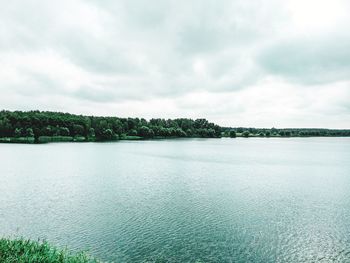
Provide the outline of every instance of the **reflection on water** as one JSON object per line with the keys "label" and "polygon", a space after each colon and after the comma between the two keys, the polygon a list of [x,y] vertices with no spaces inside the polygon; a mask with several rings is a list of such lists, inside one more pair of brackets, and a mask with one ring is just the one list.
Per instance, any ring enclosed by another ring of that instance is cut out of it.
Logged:
{"label": "reflection on water", "polygon": [[163,260],[173,262],[261,262],[350,261],[350,140],[346,138],[312,138],[270,139],[213,139],[148,141],[108,143],[66,143],[39,145],[20,145],[0,144],[0,235],[5,236],[19,235],[35,239],[44,238],[56,244],[74,249],[86,249],[101,259],[119,262],[135,262]]}

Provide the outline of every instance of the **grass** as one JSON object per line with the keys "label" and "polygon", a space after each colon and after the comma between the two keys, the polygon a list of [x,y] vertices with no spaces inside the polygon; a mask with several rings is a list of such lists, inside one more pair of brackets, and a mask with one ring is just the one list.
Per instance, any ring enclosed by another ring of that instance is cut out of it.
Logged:
{"label": "grass", "polygon": [[138,136],[123,135],[119,138],[122,140],[139,140],[143,139],[142,137]]}
{"label": "grass", "polygon": [[2,137],[1,139],[0,137],[0,142],[5,143],[34,143],[34,137]]}
{"label": "grass", "polygon": [[39,143],[57,142],[70,142],[74,140],[74,138],[70,136],[40,136],[38,139]]}
{"label": "grass", "polygon": [[101,262],[91,257],[84,252],[74,253],[70,252],[66,249],[59,249],[52,246],[45,241],[34,241],[23,239],[18,239],[10,240],[12,239],[0,238],[0,262],[3,263],[96,263]]}

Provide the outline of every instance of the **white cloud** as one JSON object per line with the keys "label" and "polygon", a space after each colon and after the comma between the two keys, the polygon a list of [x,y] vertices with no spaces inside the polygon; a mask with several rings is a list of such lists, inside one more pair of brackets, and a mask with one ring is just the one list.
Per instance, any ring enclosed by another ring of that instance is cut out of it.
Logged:
{"label": "white cloud", "polygon": [[79,113],[149,117],[205,117],[224,125],[273,126],[321,126],[346,127],[350,121],[349,97],[350,55],[348,50],[350,35],[347,30],[349,5],[345,0],[303,1],[296,0],[284,1],[204,0],[182,1],[167,0],[154,2],[129,0],[112,1],[76,0],[54,2],[28,0],[24,2],[16,0],[1,3],[0,19],[0,105],[6,109],[35,109],[69,111]]}

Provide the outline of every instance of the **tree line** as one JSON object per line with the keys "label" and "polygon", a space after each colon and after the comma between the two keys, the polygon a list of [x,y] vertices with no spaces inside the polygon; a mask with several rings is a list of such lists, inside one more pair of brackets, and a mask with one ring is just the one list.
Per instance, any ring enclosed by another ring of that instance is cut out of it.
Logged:
{"label": "tree line", "polygon": [[37,142],[60,141],[105,141],[123,139],[177,138],[180,137],[196,137],[209,138],[230,137],[297,137],[320,136],[350,136],[350,129],[315,129],[295,128],[287,129],[267,128],[221,127],[204,119],[196,119],[196,120],[184,118],[172,119],[153,119],[147,120],[143,118],[130,118],[108,117],[88,116],[57,112],[41,111],[8,111],[2,110],[0,113],[0,142]]}
{"label": "tree line", "polygon": [[6,111],[4,110],[0,112],[0,137],[7,137],[16,138],[29,137],[34,138],[35,143],[39,141],[40,137],[73,138],[80,138],[80,140],[98,141],[115,140],[125,138],[143,138],[147,139],[152,138],[187,137],[194,137],[215,138],[221,136],[221,127],[204,119],[196,119],[196,120],[184,118],[172,119],[155,119],[147,120],[143,118],[96,117],[57,112],[39,111]]}
{"label": "tree line", "polygon": [[222,127],[222,136],[229,137],[238,137],[236,136],[245,137],[317,137],[321,136],[325,137],[338,136],[350,136],[350,129],[334,129],[312,128],[285,128],[281,129],[273,128],[249,128],[239,127],[235,128],[227,127]]}

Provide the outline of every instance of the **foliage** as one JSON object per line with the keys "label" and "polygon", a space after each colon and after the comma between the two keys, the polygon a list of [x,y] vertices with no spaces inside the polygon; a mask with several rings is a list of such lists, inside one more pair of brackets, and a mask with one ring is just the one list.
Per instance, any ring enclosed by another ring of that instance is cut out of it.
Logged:
{"label": "foliage", "polygon": [[229,133],[229,135],[231,138],[235,138],[236,136],[236,132],[233,130],[232,129]]}
{"label": "foliage", "polygon": [[250,132],[247,130],[243,132],[242,135],[244,137],[249,137]]}
{"label": "foliage", "polygon": [[272,129],[264,128],[249,128],[239,127],[235,128],[227,127],[222,127],[222,134],[227,137],[231,137],[231,132],[235,132],[237,136],[248,137],[246,136],[253,137],[308,137],[321,136],[325,137],[340,136],[350,136],[350,129],[331,129],[309,128],[288,128],[284,129],[270,128]]}
{"label": "foliage", "polygon": [[41,136],[38,138],[38,142],[42,143],[51,142],[69,142],[73,141],[73,137],[69,136]]}
{"label": "foliage", "polygon": [[181,118],[172,120],[170,119],[152,119],[148,121],[144,119],[136,118],[101,117],[77,115],[67,113],[53,112],[30,111],[26,112],[20,111],[0,111],[0,138],[25,137],[35,137],[35,142],[56,141],[81,141],[83,137],[87,141],[104,141],[117,140],[120,138],[136,138],[140,137],[148,139],[148,138],[159,137],[165,138],[170,137],[203,137],[212,138],[221,136],[221,127],[209,122],[205,119],[196,119],[196,120]]}
{"label": "foliage", "polygon": [[39,242],[22,239],[17,239],[13,240],[2,238],[0,241],[0,262],[5,263],[25,263],[29,262],[42,263],[95,263],[100,262],[86,254],[82,252],[74,254],[66,250],[60,250],[51,246],[51,245],[46,242]]}
{"label": "foliage", "polygon": [[142,118],[131,118],[103,117],[76,115],[67,113],[53,112],[30,111],[26,112],[20,111],[3,111],[0,111],[0,142],[38,142],[65,141],[106,141],[122,139],[144,139],[159,138],[192,137],[217,138],[222,136],[231,137],[239,136],[252,137],[258,136],[265,137],[296,137],[319,136],[350,136],[350,130],[342,129],[337,130],[333,129],[303,129],[295,128],[291,129],[263,128],[248,128],[240,127],[236,128],[226,127],[221,127],[204,119],[195,119],[197,120],[183,118],[173,119],[152,119],[148,121]]}

